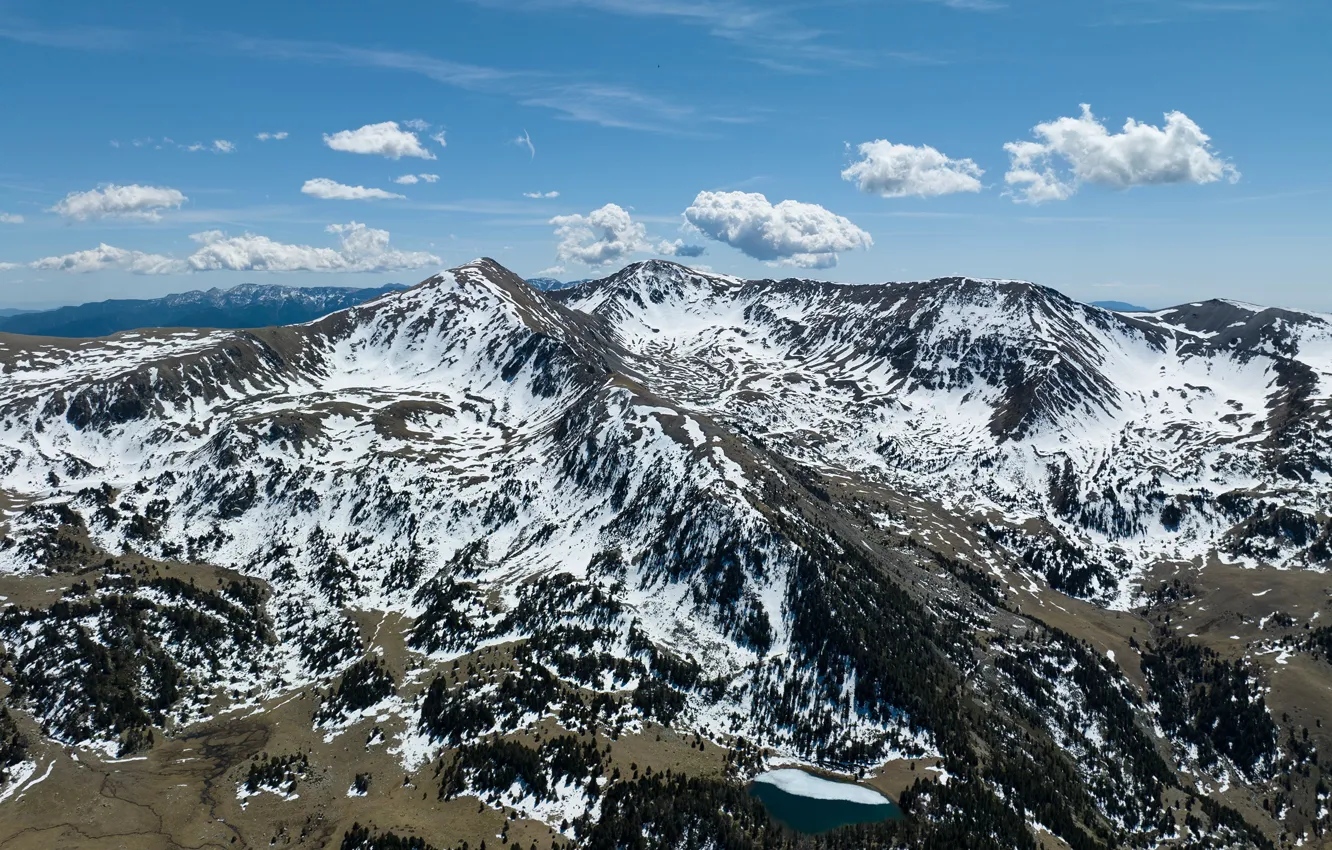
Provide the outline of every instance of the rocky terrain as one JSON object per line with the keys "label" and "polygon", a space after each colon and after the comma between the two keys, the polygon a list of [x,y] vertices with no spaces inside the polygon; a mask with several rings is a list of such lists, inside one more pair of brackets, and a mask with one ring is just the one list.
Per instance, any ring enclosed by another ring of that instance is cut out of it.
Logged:
{"label": "rocky terrain", "polygon": [[[545,294],[486,259],[302,325],[231,331],[143,331],[72,342],[0,334],[0,645],[4,649],[0,749],[0,847],[415,846],[1101,848],[1330,846],[1325,722],[1332,680],[1327,567],[1332,557],[1332,318],[1216,300],[1148,313],[1113,314],[1028,282],[961,279],[857,287],[802,280],[741,281],[658,261]],[[784,763],[861,780],[899,799],[907,819],[809,837],[785,833],[742,788],[757,771]]]}

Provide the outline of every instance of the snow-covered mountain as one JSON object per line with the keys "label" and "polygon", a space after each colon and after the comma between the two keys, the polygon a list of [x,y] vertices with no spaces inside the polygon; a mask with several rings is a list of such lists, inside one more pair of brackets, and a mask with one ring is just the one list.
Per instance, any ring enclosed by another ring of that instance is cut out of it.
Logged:
{"label": "snow-covered mountain", "polygon": [[[15,700],[54,740],[124,756],[241,710],[251,717],[336,680],[307,723],[330,736],[372,718],[405,781],[440,781],[440,796],[471,792],[594,845],[642,786],[598,780],[601,760],[532,745],[528,774],[498,782],[492,736],[554,723],[571,734],[651,737],[653,725],[730,747],[729,782],[774,761],[811,764],[853,775],[935,764],[902,798],[914,817],[894,834],[911,846],[1032,846],[1041,834],[1077,847],[1244,845],[1266,839],[1221,797],[1176,823],[1170,804],[1233,782],[1255,790],[1300,761],[1280,744],[1256,673],[1178,646],[1172,630],[1129,640],[1142,657],[1122,666],[1052,618],[1081,597],[1106,616],[1146,616],[1158,567],[1195,561],[1322,571],[1330,559],[1332,320],[1320,316],[1214,301],[1131,317],[1084,305],[1029,282],[958,279],[858,287],[801,280],[744,281],[654,260],[560,292],[542,293],[487,259],[306,324],[235,331],[144,331],[73,343],[0,335],[0,507],[7,508],[0,571],[11,576],[70,576],[59,604],[12,604],[0,617]],[[366,615],[402,617],[397,638],[364,629]],[[216,587],[179,577],[196,564],[219,570]],[[1206,720],[1223,700],[1228,723]]]}

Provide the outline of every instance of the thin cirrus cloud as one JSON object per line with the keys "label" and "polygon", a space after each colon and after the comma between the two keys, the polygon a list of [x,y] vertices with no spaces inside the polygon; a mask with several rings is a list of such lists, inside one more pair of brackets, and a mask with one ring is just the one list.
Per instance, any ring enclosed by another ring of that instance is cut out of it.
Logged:
{"label": "thin cirrus cloud", "polygon": [[[225,48],[241,54],[280,60],[377,68],[415,74],[455,88],[507,97],[522,105],[549,109],[568,120],[637,131],[690,136],[700,135],[700,128],[711,124],[744,121],[733,110],[725,114],[705,114],[698,109],[619,84],[587,80],[568,73],[528,70],[518,71],[450,61],[419,53],[363,48],[328,42],[240,38],[226,41]],[[435,140],[444,145],[442,132]]]}
{"label": "thin cirrus cloud", "polygon": [[436,159],[435,154],[423,145],[415,132],[402,128],[395,120],[378,123],[365,125],[355,130],[344,130],[322,136],[325,143],[332,150],[368,155],[376,155],[396,160],[406,156],[429,160]]}
{"label": "thin cirrus cloud", "polygon": [[248,233],[233,237],[217,230],[194,233],[190,237],[199,247],[184,259],[163,255],[123,249],[105,244],[93,249],[39,259],[26,265],[32,269],[80,273],[116,270],[145,275],[176,274],[215,271],[268,272],[383,272],[408,270],[441,263],[440,258],[427,252],[404,252],[391,247],[388,231],[371,228],[361,223],[331,224],[324,231],[338,236],[338,248],[281,243],[264,236]]}
{"label": "thin cirrus cloud", "polygon": [[701,255],[705,250],[698,246],[686,245],[681,239],[671,242],[663,240],[654,245],[648,238],[645,225],[634,221],[628,211],[615,204],[609,203],[585,216],[579,214],[553,217],[549,223],[555,226],[555,234],[559,241],[556,251],[557,259],[562,263],[576,262],[591,267],[600,267],[623,261],[634,253],[656,253],[668,256],[693,257]]}
{"label": "thin cirrus cloud", "polygon": [[0,223],[7,224],[22,224],[25,220],[23,216],[18,214],[13,214],[0,212]]}
{"label": "thin cirrus cloud", "polygon": [[288,138],[289,134],[287,131],[280,131],[276,132],[261,132],[256,134],[255,138],[260,141],[280,140],[284,140]]}
{"label": "thin cirrus cloud", "polygon": [[181,191],[168,187],[144,186],[136,184],[122,185],[108,184],[92,190],[71,193],[48,210],[69,219],[80,221],[109,218],[116,218],[149,221],[160,221],[162,210],[180,207],[188,199]]}
{"label": "thin cirrus cloud", "polygon": [[553,191],[541,192],[524,192],[522,196],[531,199],[552,199],[560,197],[560,191]]}
{"label": "thin cirrus cloud", "polygon": [[740,0],[470,0],[478,5],[524,13],[536,11],[578,8],[622,16],[669,18],[688,24],[705,27],[711,35],[737,44],[745,48],[750,59],[776,70],[802,70],[809,63],[828,63],[852,66],[870,64],[869,58],[854,51],[832,46],[825,41],[826,32],[804,24],[778,5],[745,3]]}
{"label": "thin cirrus cloud", "polygon": [[1210,137],[1184,113],[1175,111],[1166,114],[1164,128],[1128,119],[1120,133],[1111,133],[1084,103],[1079,117],[1064,117],[1037,125],[1032,131],[1038,141],[1007,142],[1004,147],[1011,157],[1010,169],[1004,177],[1016,202],[1037,204],[1071,198],[1084,183],[1121,190],[1138,186],[1184,184],[1200,185],[1226,180],[1234,184],[1241,178],[1238,170],[1212,150]]}
{"label": "thin cirrus cloud", "polygon": [[536,152],[535,147],[528,132],[524,129],[523,134],[513,139],[513,144],[528,150],[530,155],[530,159],[534,160]]}
{"label": "thin cirrus cloud", "polygon": [[683,213],[688,223],[708,237],[737,249],[748,256],[765,262],[808,268],[830,268],[838,263],[838,252],[872,247],[873,241],[870,235],[847,219],[831,212],[820,205],[787,200],[772,205],[764,195],[757,193],[703,191]]}
{"label": "thin cirrus cloud", "polygon": [[440,178],[438,174],[428,173],[423,173],[419,174],[407,174],[394,178],[393,182],[402,185],[414,185],[420,182],[431,183],[437,182]]}
{"label": "thin cirrus cloud", "polygon": [[843,179],[855,183],[862,192],[887,198],[914,197],[926,198],[965,192],[981,192],[983,171],[972,159],[952,159],[933,147],[896,144],[883,139],[860,144],[857,148],[860,158],[840,173]]}
{"label": "thin cirrus cloud", "polygon": [[342,184],[327,178],[315,178],[306,181],[301,188],[302,193],[317,198],[327,200],[370,200],[403,199],[405,196],[380,189]]}

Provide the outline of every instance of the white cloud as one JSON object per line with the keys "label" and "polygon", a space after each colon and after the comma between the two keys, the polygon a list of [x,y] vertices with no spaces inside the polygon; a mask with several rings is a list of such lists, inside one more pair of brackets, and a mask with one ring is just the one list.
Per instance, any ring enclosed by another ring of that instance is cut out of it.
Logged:
{"label": "white cloud", "polygon": [[0,272],[13,270],[24,267],[23,264],[4,262],[0,262]]}
{"label": "white cloud", "polygon": [[435,155],[423,146],[415,133],[400,128],[397,122],[389,121],[363,126],[355,130],[345,130],[323,137],[326,145],[334,150],[362,154],[378,155],[395,160],[405,156],[426,159],[436,159]]}
{"label": "white cloud", "polygon": [[411,119],[403,122],[403,126],[404,126],[411,130],[419,132],[423,132],[427,130],[432,126],[430,122],[425,121],[421,119]]}
{"label": "white cloud", "polygon": [[175,188],[146,186],[136,184],[124,185],[108,184],[97,189],[71,193],[49,209],[67,218],[81,221],[111,217],[127,218],[152,221],[161,220],[160,210],[168,208],[179,208],[188,198]]}
{"label": "white cloud", "polygon": [[983,172],[972,159],[951,159],[933,147],[896,144],[883,139],[859,144],[857,150],[862,158],[841,172],[842,179],[856,183],[861,192],[889,198],[913,196],[924,198],[962,192],[979,192],[982,187],[979,178]]}
{"label": "white cloud", "polygon": [[[1084,182],[1120,190],[1143,185],[1206,184],[1226,179],[1233,183],[1240,179],[1240,173],[1211,149],[1210,138],[1186,114],[1176,111],[1165,114],[1165,129],[1128,119],[1121,133],[1111,134],[1084,103],[1080,118],[1064,117],[1037,125],[1032,132],[1040,141],[1019,141],[1004,145],[1012,160],[1005,178],[1018,202],[1036,203],[1070,198]],[[1056,161],[1064,167],[1056,171]]]}
{"label": "white cloud", "polygon": [[440,179],[438,174],[421,173],[423,174],[408,174],[395,178],[393,182],[403,185],[413,185],[423,181],[427,183],[435,183]]}
{"label": "white cloud", "polygon": [[362,200],[385,199],[401,199],[405,196],[380,189],[342,184],[327,178],[315,178],[306,181],[301,188],[302,193],[321,199],[332,200]]}
{"label": "white cloud", "polygon": [[360,223],[328,225],[326,232],[337,234],[341,245],[337,249],[278,243],[263,236],[248,234],[230,238],[219,231],[209,231],[191,236],[203,246],[186,260],[192,270],[381,272],[412,269],[440,263],[438,256],[424,252],[403,252],[390,248],[388,231],[370,228]]}
{"label": "white cloud", "polygon": [[94,249],[40,259],[27,265],[34,269],[84,273],[108,270],[121,270],[139,274],[177,274],[223,270],[253,272],[267,271],[276,272],[314,271],[323,272],[379,272],[408,270],[441,263],[439,257],[425,252],[401,252],[389,246],[389,232],[354,223],[328,225],[326,232],[338,234],[339,248],[279,243],[264,236],[249,234],[233,237],[216,230],[197,233],[189,237],[201,246],[183,260],[164,255],[122,249],[103,244]]}
{"label": "white cloud", "polygon": [[534,159],[536,151],[528,131],[524,130],[523,134],[512,140],[515,145],[526,148],[530,154],[530,158]]}
{"label": "white cloud", "polygon": [[232,153],[237,149],[233,142],[225,140],[214,140],[212,147],[213,151],[219,153]]}
{"label": "white cloud", "polygon": [[550,223],[556,226],[555,234],[560,240],[556,250],[557,258],[562,262],[576,262],[595,267],[622,261],[632,253],[653,250],[647,239],[644,225],[633,221],[630,214],[613,202],[584,216],[578,214],[551,218]]}
{"label": "white cloud", "polygon": [[139,274],[175,274],[188,271],[186,264],[168,256],[121,249],[103,243],[96,248],[63,255],[44,258],[29,264],[32,269],[82,273],[111,270],[121,270]]}
{"label": "white cloud", "polygon": [[0,212],[0,223],[13,224],[22,224],[25,220],[22,215],[5,213]]}
{"label": "white cloud", "polygon": [[699,245],[686,244],[681,238],[673,241],[660,241],[656,248],[656,252],[665,256],[674,256],[684,258],[690,258],[702,256],[706,253],[706,247]]}
{"label": "white cloud", "polygon": [[554,277],[563,275],[567,269],[561,265],[556,265],[538,271],[533,277]]}
{"label": "white cloud", "polygon": [[445,131],[441,130],[440,131],[431,135],[430,138],[442,147],[447,147]]}
{"label": "white cloud", "polygon": [[281,131],[277,132],[261,132],[256,135],[255,138],[261,141],[276,140],[283,140],[289,137],[289,133],[285,131]]}
{"label": "white cloud", "polygon": [[837,251],[871,247],[873,243],[871,236],[845,218],[834,214],[821,206],[789,200],[772,205],[763,194],[736,192],[705,192],[700,192],[684,214],[688,222],[710,238],[732,246],[755,259],[809,268],[826,268],[838,264]]}
{"label": "white cloud", "polygon": [[524,197],[532,199],[551,199],[558,198],[561,194],[557,191],[549,191],[547,192],[527,192],[523,193]]}

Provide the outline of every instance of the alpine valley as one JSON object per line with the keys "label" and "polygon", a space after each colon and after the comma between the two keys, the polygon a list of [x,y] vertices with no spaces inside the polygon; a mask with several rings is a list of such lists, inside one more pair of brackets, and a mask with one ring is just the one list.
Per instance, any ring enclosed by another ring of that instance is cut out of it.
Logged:
{"label": "alpine valley", "polygon": [[[140,330],[92,340],[0,336],[0,847],[683,848],[1329,848],[1332,729],[1332,317],[1219,300],[1151,312],[1113,313],[1030,283],[956,278],[879,286],[729,278],[655,260],[548,293],[484,259],[304,324],[248,330]],[[806,836],[785,830],[745,788],[754,775],[783,765],[864,782],[900,802],[905,818]]]}

